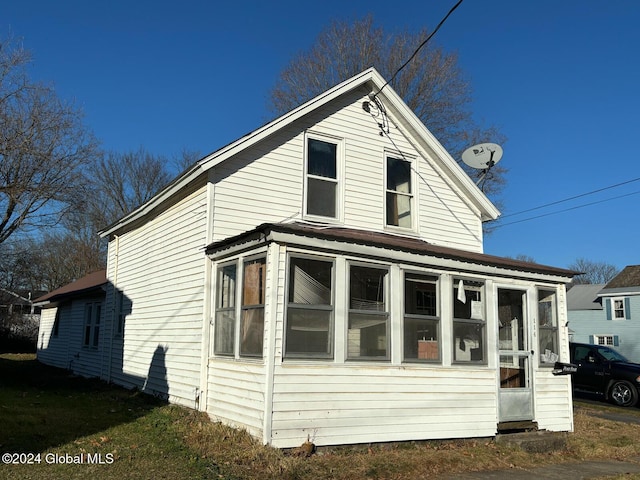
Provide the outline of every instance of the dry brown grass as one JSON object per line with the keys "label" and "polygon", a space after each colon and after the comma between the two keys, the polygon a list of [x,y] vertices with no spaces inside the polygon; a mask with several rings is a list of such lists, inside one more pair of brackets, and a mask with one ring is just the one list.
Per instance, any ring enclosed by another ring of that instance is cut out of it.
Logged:
{"label": "dry brown grass", "polygon": [[531,468],[551,464],[584,460],[607,459],[625,459],[640,455],[640,445],[636,446],[632,439],[639,438],[640,426],[593,417],[600,407],[579,407],[575,414],[575,433],[569,435],[567,450],[548,453],[528,453],[517,447],[496,443],[491,439],[423,442],[363,447],[346,447],[323,450],[309,457],[264,446],[245,432],[229,428],[219,423],[211,423],[204,414],[192,412],[182,426],[183,437],[186,444],[200,456],[214,462],[225,477],[247,479],[318,479],[329,478],[339,480],[364,479],[413,479],[432,478],[438,474],[488,470]]}
{"label": "dry brown grass", "polygon": [[[0,478],[21,479],[92,478],[96,479],[185,478],[240,480],[250,479],[315,480],[387,479],[394,480],[434,478],[441,474],[488,470],[522,469],[553,464],[586,460],[640,459],[640,424],[616,417],[623,411],[605,405],[577,402],[574,416],[575,432],[569,435],[566,450],[549,453],[528,453],[517,447],[497,443],[492,439],[438,441],[324,449],[310,456],[288,452],[265,446],[245,432],[209,421],[208,415],[180,407],[161,404],[145,396],[92,381],[70,377],[66,372],[44,367],[34,362],[32,357],[0,357],[0,452],[113,453],[117,461],[110,466],[68,465],[0,466]],[[640,409],[624,409],[624,414],[640,422]]]}

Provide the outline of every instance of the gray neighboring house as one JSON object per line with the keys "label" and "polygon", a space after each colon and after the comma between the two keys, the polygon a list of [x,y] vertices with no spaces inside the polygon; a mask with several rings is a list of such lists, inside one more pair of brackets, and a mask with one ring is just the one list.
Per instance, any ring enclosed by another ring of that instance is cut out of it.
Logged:
{"label": "gray neighboring house", "polygon": [[575,285],[567,293],[567,306],[571,341],[575,342],[606,345],[612,346],[632,361],[640,362],[640,264],[626,267],[607,284]]}

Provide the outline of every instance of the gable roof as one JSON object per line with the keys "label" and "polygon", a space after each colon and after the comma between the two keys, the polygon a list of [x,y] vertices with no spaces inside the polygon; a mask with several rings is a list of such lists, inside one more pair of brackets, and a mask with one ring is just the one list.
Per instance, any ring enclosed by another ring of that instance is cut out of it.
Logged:
{"label": "gable roof", "polygon": [[579,284],[571,287],[567,292],[567,310],[602,310],[602,303],[598,299],[598,294],[605,284]]}
{"label": "gable roof", "polygon": [[323,240],[375,247],[379,247],[406,253],[422,255],[447,260],[453,260],[465,264],[481,265],[485,267],[503,269],[528,273],[570,278],[579,273],[575,271],[502,257],[441,246],[432,244],[418,238],[380,232],[341,227],[334,227],[295,222],[291,223],[263,224],[252,230],[211,244],[205,248],[206,253],[210,255],[224,250],[235,245],[248,244],[255,242],[265,242],[273,239],[281,241],[286,237],[278,237],[273,234],[291,234],[300,237],[308,237]]}
{"label": "gable roof", "polygon": [[626,267],[617,275],[605,285],[601,292],[601,296],[613,295],[625,293],[632,294],[640,294],[640,265],[631,265]]}
{"label": "gable roof", "polygon": [[[467,199],[480,211],[483,220],[494,220],[501,214],[490,201],[413,112],[386,82],[382,76],[372,67],[324,92],[296,108],[246,135],[206,156],[179,176],[150,200],[126,216],[99,232],[102,237],[110,235],[145,216],[183,188],[190,184],[210,169],[288,126],[297,120],[326,105],[333,100],[358,88],[365,87],[378,92],[378,98],[382,100],[388,110],[394,113],[400,123],[419,143],[421,148],[433,154],[441,162],[432,166],[451,181],[453,186],[463,193],[462,198]],[[384,90],[379,92],[384,85]]]}
{"label": "gable roof", "polygon": [[92,292],[101,290],[103,286],[107,284],[106,275],[106,270],[99,270],[101,271],[94,272],[76,281],[63,286],[48,293],[34,300],[34,304],[42,305],[44,304],[51,303]]}

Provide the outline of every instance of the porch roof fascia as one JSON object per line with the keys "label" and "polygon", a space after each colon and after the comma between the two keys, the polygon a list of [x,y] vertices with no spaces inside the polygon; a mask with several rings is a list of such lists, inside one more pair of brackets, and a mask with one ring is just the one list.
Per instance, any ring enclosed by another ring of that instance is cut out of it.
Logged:
{"label": "porch roof fascia", "polygon": [[569,283],[576,272],[560,268],[434,245],[416,238],[402,237],[392,234],[335,227],[302,226],[298,224],[263,224],[255,229],[218,242],[213,243],[206,247],[206,253],[213,259],[225,258],[243,251],[248,251],[272,242],[303,247],[326,252],[339,252],[382,259],[386,259],[413,264],[428,265],[446,270],[557,283]]}

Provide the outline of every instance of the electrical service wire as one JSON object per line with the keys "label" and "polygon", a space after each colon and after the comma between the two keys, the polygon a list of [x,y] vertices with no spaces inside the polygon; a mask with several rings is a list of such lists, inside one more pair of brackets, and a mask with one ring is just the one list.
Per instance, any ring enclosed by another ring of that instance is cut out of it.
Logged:
{"label": "electrical service wire", "polygon": [[640,177],[627,181],[574,196],[517,212],[502,216],[496,223],[491,225],[491,229],[494,230],[506,226],[529,221],[578,209],[600,204],[634,195],[640,194],[640,191],[637,191],[608,198],[552,212],[505,223],[498,223],[504,218],[519,215],[544,208],[573,200],[604,191],[635,182],[640,181]]}
{"label": "electrical service wire", "polygon": [[462,2],[464,0],[459,0],[449,11],[436,27],[432,33],[419,45],[407,61],[400,67],[397,70],[391,78],[380,89],[373,97],[377,97],[388,84],[394,81],[394,80],[401,70],[405,68],[417,54],[422,47],[427,44],[429,40],[433,37],[448,18],[456,9]]}

